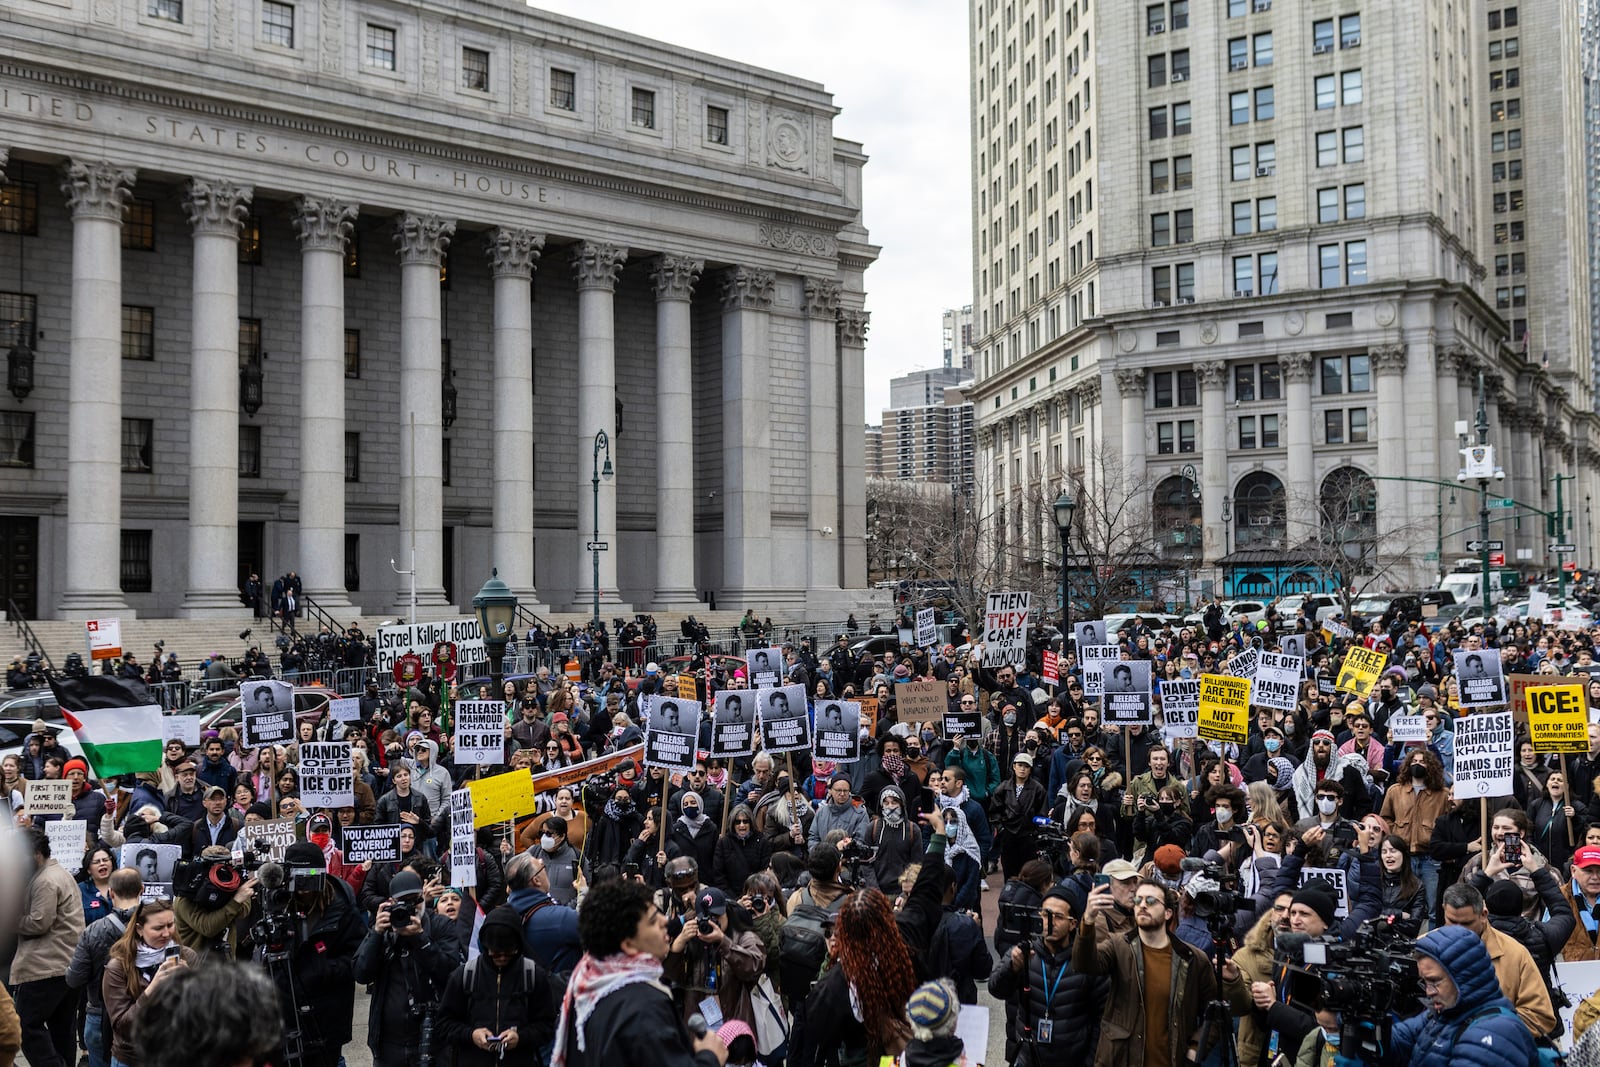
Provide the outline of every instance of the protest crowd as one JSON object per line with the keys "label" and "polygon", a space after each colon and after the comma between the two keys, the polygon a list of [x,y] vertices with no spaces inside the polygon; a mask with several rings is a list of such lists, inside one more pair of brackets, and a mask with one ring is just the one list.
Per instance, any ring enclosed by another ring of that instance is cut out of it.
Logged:
{"label": "protest crowd", "polygon": [[[1053,643],[1028,626],[1024,594],[1020,625],[1001,640],[854,655],[843,633],[834,647],[752,647],[743,660],[700,655],[681,673],[600,657],[578,677],[545,670],[468,693],[427,673],[389,696],[377,686],[312,720],[292,716],[289,690],[248,692],[243,722],[164,744],[146,768],[113,774],[130,752],[78,726],[86,757],[66,758],[53,739],[0,763],[16,858],[29,871],[0,1009],[0,1067],[20,1051],[32,1067],[218,1065],[336,1067],[352,1039],[357,986],[367,988],[367,1042],[375,1064],[698,1067],[943,1067],[986,1059],[957,1033],[984,988],[1004,1009],[1006,1062],[1027,1067],[1383,1064],[1494,1067],[1600,1063],[1600,995],[1570,1003],[1561,969],[1600,957],[1599,635],[1506,618],[1474,626],[1385,619],[1229,618],[1214,604],[1198,626],[1087,623]],[[134,708],[138,682],[69,678],[56,689],[66,708],[78,685],[124,686]]]}

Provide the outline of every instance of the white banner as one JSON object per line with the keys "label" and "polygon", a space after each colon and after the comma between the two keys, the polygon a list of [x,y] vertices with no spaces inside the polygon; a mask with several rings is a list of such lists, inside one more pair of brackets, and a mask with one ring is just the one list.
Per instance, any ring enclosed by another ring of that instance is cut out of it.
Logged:
{"label": "white banner", "polygon": [[299,748],[300,760],[299,766],[301,803],[308,808],[324,807],[329,808],[353,807],[355,803],[353,790],[354,778],[350,742],[313,742],[301,744]]}
{"label": "white banner", "polygon": [[1454,742],[1454,796],[1457,800],[1512,795],[1515,754],[1512,712],[1466,714],[1456,720]]}
{"label": "white banner", "polygon": [[1026,592],[987,593],[985,614],[983,665],[987,667],[1012,666],[1019,668],[1025,666],[1031,594]]}
{"label": "white banner", "polygon": [[435,644],[441,641],[457,644],[457,662],[463,664],[484,660],[486,656],[483,639],[476,618],[466,617],[441,621],[378,628],[376,639],[376,669],[379,674],[386,677],[392,674],[396,659],[408,653],[415,653],[427,660]]}
{"label": "white banner", "polygon": [[1386,723],[1390,743],[1427,742],[1430,734],[1423,715],[1415,715],[1396,715],[1389,718]]}
{"label": "white banner", "polygon": [[85,820],[61,819],[44,823],[44,829],[51,846],[51,855],[65,870],[75,875],[81,871],[87,848],[87,824]]}
{"label": "white banner", "polygon": [[201,724],[201,715],[163,715],[162,720],[163,742],[175,739],[180,740],[191,749],[198,747],[200,742]]}
{"label": "white banner", "polygon": [[1085,697],[1100,697],[1103,693],[1103,666],[1120,661],[1121,649],[1118,644],[1103,644],[1101,645],[1081,645],[1078,650],[1078,657],[1083,669],[1083,684]]}
{"label": "white banner", "polygon": [[474,822],[471,795],[469,789],[459,789],[450,793],[450,839],[448,845],[448,855],[451,873],[451,886],[470,887],[477,885],[476,876],[477,867]]}
{"label": "white banner", "polygon": [[1279,653],[1259,652],[1258,663],[1253,674],[1250,700],[1253,705],[1292,713],[1296,706],[1299,683],[1302,673],[1302,662],[1299,658]]}
{"label": "white banner", "polygon": [[497,765],[504,762],[506,716],[503,702],[490,700],[457,701],[453,706],[454,724],[454,762],[458,765]]}
{"label": "white banner", "polygon": [[328,711],[329,718],[334,721],[345,722],[355,722],[360,720],[360,697],[338,697],[329,700]]}

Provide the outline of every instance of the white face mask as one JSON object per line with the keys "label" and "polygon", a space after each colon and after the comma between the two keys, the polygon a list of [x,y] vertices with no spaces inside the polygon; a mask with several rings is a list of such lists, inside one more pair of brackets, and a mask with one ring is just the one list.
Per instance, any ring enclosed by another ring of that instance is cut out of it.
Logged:
{"label": "white face mask", "polygon": [[1338,804],[1338,800],[1332,797],[1322,796],[1317,798],[1317,807],[1320,813],[1324,815],[1331,815],[1337,810]]}
{"label": "white face mask", "polygon": [[543,850],[547,852],[552,852],[556,850],[557,846],[557,840],[553,835],[545,834],[540,837],[540,845]]}
{"label": "white face mask", "polygon": [[1216,808],[1215,813],[1216,821],[1220,824],[1225,824],[1231,822],[1233,815],[1231,808]]}

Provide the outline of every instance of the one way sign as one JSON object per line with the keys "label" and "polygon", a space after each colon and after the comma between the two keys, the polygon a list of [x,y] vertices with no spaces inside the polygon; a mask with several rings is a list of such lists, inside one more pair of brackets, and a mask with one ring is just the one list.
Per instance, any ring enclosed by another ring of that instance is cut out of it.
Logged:
{"label": "one way sign", "polygon": [[1491,551],[1504,551],[1504,544],[1502,540],[1472,540],[1467,543],[1467,550],[1473,552],[1478,552],[1486,550]]}

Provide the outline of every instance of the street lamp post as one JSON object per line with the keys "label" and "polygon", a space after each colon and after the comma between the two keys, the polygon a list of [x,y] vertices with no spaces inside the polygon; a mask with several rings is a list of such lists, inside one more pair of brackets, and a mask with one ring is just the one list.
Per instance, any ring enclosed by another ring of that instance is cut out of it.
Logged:
{"label": "street lamp post", "polygon": [[[1198,477],[1198,472],[1194,464],[1186,464],[1179,470],[1179,476],[1188,482],[1190,499],[1197,504],[1202,502],[1203,496]],[[1193,526],[1185,516],[1185,581],[1184,596],[1186,611],[1191,603],[1190,575],[1190,564],[1192,560],[1192,550],[1188,538]],[[1202,547],[1203,545],[1203,518],[1202,520]]]}
{"label": "street lamp post", "polygon": [[[594,440],[592,485],[593,497],[593,528],[590,546],[592,561],[593,596],[592,603],[592,624],[597,632],[601,624],[600,607],[600,578],[599,555],[601,551],[598,496],[602,477],[609,479],[614,475],[607,432],[602,429],[597,432]],[[605,458],[602,469],[600,458],[603,450]]]}
{"label": "street lamp post", "polygon": [[1052,506],[1061,541],[1062,554],[1061,559],[1061,617],[1062,647],[1063,655],[1066,650],[1066,643],[1070,629],[1069,576],[1070,543],[1071,525],[1077,501],[1064,490]]}
{"label": "street lamp post", "polygon": [[499,578],[496,567],[472,601],[473,610],[479,624],[489,662],[493,692],[499,700],[503,684],[503,658],[508,641],[513,631],[518,601],[514,592]]}

